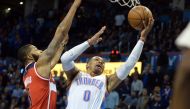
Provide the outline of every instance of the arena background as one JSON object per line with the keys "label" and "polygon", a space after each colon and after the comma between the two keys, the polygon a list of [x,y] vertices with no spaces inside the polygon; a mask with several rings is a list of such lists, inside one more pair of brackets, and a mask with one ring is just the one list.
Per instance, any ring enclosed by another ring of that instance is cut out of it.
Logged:
{"label": "arena background", "polygon": [[[130,76],[114,91],[105,99],[104,108],[111,109],[167,109],[171,101],[172,91],[173,77],[177,65],[181,58],[180,53],[174,42],[176,38],[189,22],[190,18],[190,0],[141,0],[141,4],[147,6],[153,13],[155,20],[155,24],[148,38],[139,61],[142,62],[142,66],[133,71],[131,76]],[[67,0],[0,0],[0,109],[27,109],[29,105],[28,98],[22,82],[22,75],[24,68],[17,59],[16,55],[18,48],[27,43],[31,43],[35,45],[40,49],[46,48],[52,38],[57,26],[68,10],[72,2],[73,1]],[[85,63],[91,56],[96,55],[102,56],[106,62],[123,62],[127,58],[137,41],[139,32],[134,30],[128,23],[127,19],[127,15],[130,9],[127,7],[122,7],[116,3],[115,4],[111,3],[107,0],[84,0],[78,11],[69,34],[69,42],[66,49],[67,50],[76,45],[86,40],[98,30],[101,26],[106,25],[107,29],[103,37],[102,43],[90,48],[82,55],[76,61]],[[56,76],[57,71],[53,70],[52,72],[55,76],[58,92],[57,109],[64,109],[67,103],[66,94],[66,78],[63,76]],[[136,81],[144,86],[138,90],[144,94],[136,94],[133,90],[136,86]],[[147,108],[141,108],[142,105],[147,105]],[[146,100],[142,100],[143,97],[149,98]]]}

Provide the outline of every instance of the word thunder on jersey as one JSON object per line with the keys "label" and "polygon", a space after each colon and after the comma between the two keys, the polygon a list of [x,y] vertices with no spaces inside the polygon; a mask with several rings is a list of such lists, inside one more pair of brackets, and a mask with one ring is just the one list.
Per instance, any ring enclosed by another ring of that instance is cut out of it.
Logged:
{"label": "word thunder on jersey", "polygon": [[86,73],[80,72],[74,79],[71,84],[71,86],[68,93],[68,104],[66,109],[100,109],[102,103],[105,96],[106,90],[106,77],[105,75],[101,75],[93,77],[89,76],[91,75]]}
{"label": "word thunder on jersey", "polygon": [[36,70],[35,63],[30,63],[32,64],[27,65],[25,69],[26,70],[23,76],[23,80],[26,90],[28,93],[30,100],[30,109],[56,109],[56,102],[57,92],[55,83],[51,75],[50,78],[51,79],[42,78],[44,77],[40,76]]}

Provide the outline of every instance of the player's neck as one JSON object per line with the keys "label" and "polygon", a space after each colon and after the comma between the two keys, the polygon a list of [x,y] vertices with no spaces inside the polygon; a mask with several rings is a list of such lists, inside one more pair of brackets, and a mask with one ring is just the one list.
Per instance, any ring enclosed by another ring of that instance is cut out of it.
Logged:
{"label": "player's neck", "polygon": [[97,76],[93,73],[88,73],[92,76],[90,77],[94,77]]}
{"label": "player's neck", "polygon": [[91,77],[97,76],[93,73],[94,72],[89,69],[87,69],[87,73],[90,74]]}
{"label": "player's neck", "polygon": [[28,60],[23,64],[26,66],[31,63],[35,61],[33,60]]}

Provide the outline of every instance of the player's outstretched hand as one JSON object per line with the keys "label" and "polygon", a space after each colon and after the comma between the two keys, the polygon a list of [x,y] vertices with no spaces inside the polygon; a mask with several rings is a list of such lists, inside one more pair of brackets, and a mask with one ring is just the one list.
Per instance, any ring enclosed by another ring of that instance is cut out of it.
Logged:
{"label": "player's outstretched hand", "polygon": [[94,36],[89,39],[88,38],[88,43],[91,45],[95,45],[96,44],[102,40],[102,37],[100,37],[104,32],[106,28],[106,26],[103,26]]}
{"label": "player's outstretched hand", "polygon": [[143,21],[144,27],[145,28],[141,31],[141,35],[140,39],[143,41],[145,41],[147,37],[147,36],[151,30],[154,24],[154,19],[152,18],[150,18],[147,26],[145,23],[145,21]]}
{"label": "player's outstretched hand", "polygon": [[81,3],[82,0],[75,0],[74,3],[77,7],[79,7]]}

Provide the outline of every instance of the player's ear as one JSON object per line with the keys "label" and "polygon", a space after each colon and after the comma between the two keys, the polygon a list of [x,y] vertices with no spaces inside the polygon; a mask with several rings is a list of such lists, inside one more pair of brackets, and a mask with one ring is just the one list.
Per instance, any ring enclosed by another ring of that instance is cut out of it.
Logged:
{"label": "player's ear", "polygon": [[89,67],[89,63],[86,64],[86,69],[90,68]]}
{"label": "player's ear", "polygon": [[92,59],[88,59],[86,66],[86,69],[89,69],[90,65],[90,60]]}
{"label": "player's ear", "polygon": [[33,57],[34,53],[32,52],[30,51],[32,51],[31,48],[26,51],[28,51],[26,55],[26,58],[29,59],[33,59]]}

